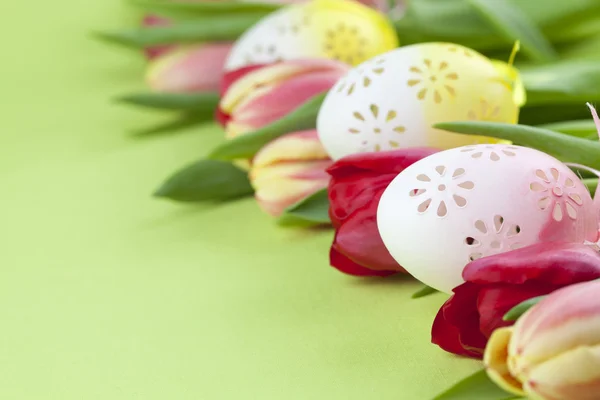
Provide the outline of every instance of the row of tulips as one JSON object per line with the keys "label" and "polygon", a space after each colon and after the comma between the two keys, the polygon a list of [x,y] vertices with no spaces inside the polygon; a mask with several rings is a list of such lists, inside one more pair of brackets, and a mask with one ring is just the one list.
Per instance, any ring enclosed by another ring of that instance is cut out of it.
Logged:
{"label": "row of tulips", "polygon": [[[221,42],[150,47],[145,50],[149,59],[147,82],[156,93],[184,93],[218,92],[219,100],[214,116],[224,129],[226,141],[219,154],[206,164],[210,168],[226,165],[238,183],[247,180],[248,189],[233,190],[236,196],[253,193],[261,209],[277,218],[316,195],[326,193],[327,221],[336,230],[329,254],[330,265],[345,274],[362,277],[382,277],[410,271],[408,264],[400,265],[383,238],[377,221],[382,195],[403,171],[443,150],[471,142],[467,138],[434,130],[430,125],[444,121],[459,110],[472,120],[514,123],[525,98],[520,76],[510,63],[492,61],[456,44],[443,43],[421,48],[426,56],[423,65],[411,65],[409,71],[415,74],[404,87],[419,87],[413,103],[430,99],[430,104],[446,104],[444,96],[454,99],[440,115],[421,125],[416,143],[431,143],[439,147],[401,147],[393,139],[387,142],[391,148],[376,147],[374,152],[366,151],[359,142],[359,150],[344,145],[341,157],[326,145],[315,118],[321,103],[318,98],[328,92],[344,92],[349,96],[359,87],[365,90],[383,70],[378,64],[352,70],[353,66],[398,46],[390,25],[380,15],[348,1],[323,0],[317,4],[345,37],[340,48],[332,41],[324,50],[333,52],[325,58],[321,48],[298,48],[298,54],[245,61],[239,49],[253,42],[247,37],[233,44]],[[538,238],[531,245],[471,260],[462,271],[462,280],[439,310],[432,326],[431,341],[445,351],[467,357],[483,359],[489,377],[506,391],[535,399],[596,399],[600,390],[600,359],[598,335],[600,305],[593,294],[600,278],[600,252],[596,244],[573,240],[547,242]],[[593,142],[538,129],[522,142],[572,162],[590,164]],[[563,87],[570,97],[574,92],[565,82],[550,78],[545,70],[536,77],[531,72],[525,86],[533,97],[555,96]],[[524,138],[510,129],[499,133],[496,126],[481,125],[480,132],[469,132],[469,126],[456,128],[463,133],[481,133],[476,142],[492,143]],[[377,39],[367,50],[354,31],[343,25],[348,16],[362,18],[363,28]],[[440,46],[458,57],[463,69],[457,72],[448,70],[447,58],[436,64],[431,60]],[[362,1],[370,7],[398,16],[402,2]],[[506,315],[539,296],[547,296],[514,323]],[[146,26],[170,26],[173,21],[152,15],[143,20]],[[472,99],[461,93],[481,94],[478,109],[464,109]],[[375,121],[383,116],[379,106],[369,101],[368,108]],[[483,98],[485,93],[504,102],[495,108]],[[378,124],[370,128],[377,139],[386,134]],[[534,59],[554,56],[551,51],[528,54]],[[398,112],[386,109],[385,122],[393,121]],[[343,83],[352,72],[361,79],[352,84]],[[459,86],[453,82],[466,75],[472,80]],[[158,195],[178,199],[167,189],[158,191]],[[365,115],[355,110],[352,117],[365,123]],[[187,169],[175,175],[187,177],[179,181],[190,183]],[[392,126],[396,133],[404,134],[405,126]],[[514,149],[501,148],[505,155],[514,156]],[[425,190],[414,188],[409,195],[418,196]],[[193,171],[204,171],[204,164],[196,164]],[[500,157],[492,150],[490,160],[497,161]],[[456,206],[464,207],[467,201],[461,197]],[[525,50],[530,53],[532,43],[524,42]],[[414,108],[430,117],[429,109]],[[425,203],[421,213],[428,211],[430,203]],[[328,31],[324,36],[329,39],[336,34]],[[438,191],[447,190],[444,184],[438,185]],[[292,24],[295,34],[301,28]],[[436,168],[441,177],[446,171]],[[581,197],[570,200],[583,203]],[[444,218],[442,207],[437,215]],[[179,200],[197,199],[183,196]],[[360,131],[350,128],[352,135]]]}

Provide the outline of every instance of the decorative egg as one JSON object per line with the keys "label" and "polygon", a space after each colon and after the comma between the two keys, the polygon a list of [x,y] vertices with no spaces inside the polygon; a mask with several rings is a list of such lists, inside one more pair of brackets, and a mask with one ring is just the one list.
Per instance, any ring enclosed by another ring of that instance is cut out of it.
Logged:
{"label": "decorative egg", "polygon": [[352,65],[356,65],[372,57],[397,47],[398,41],[394,28],[384,15],[357,2],[348,0],[314,0],[310,2],[287,6],[267,16],[242,35],[235,44],[225,64],[225,70],[233,70],[252,64],[273,62],[283,60],[306,58],[326,58],[335,59]]}
{"label": "decorative egg", "polygon": [[317,126],[320,139],[331,158],[338,159],[354,153],[389,150],[405,147],[431,147],[446,149],[469,144],[499,142],[491,138],[467,136],[434,129],[432,124],[461,120],[477,120],[514,123],[518,120],[519,108],[524,100],[524,91],[515,69],[505,63],[490,60],[475,51],[459,45],[447,43],[426,43],[402,47],[378,56],[354,68],[333,87],[326,97],[318,115]]}
{"label": "decorative egg", "polygon": [[462,271],[465,265],[473,260],[541,242],[564,241],[577,242],[596,241],[598,236],[598,220],[589,191],[578,177],[565,165],[553,157],[533,149],[516,146],[495,144],[467,146],[436,153],[413,164],[397,176],[386,189],[378,206],[377,217],[378,229],[386,247],[397,262],[416,278],[434,288],[447,293],[463,282]]}

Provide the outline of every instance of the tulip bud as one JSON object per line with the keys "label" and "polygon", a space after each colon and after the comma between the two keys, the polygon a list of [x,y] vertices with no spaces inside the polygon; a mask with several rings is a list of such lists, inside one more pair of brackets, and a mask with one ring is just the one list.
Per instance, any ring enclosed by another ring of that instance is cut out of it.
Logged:
{"label": "tulip bud", "polygon": [[597,400],[600,392],[600,296],[600,281],[592,281],[567,287],[553,293],[536,305],[520,318],[514,327],[497,329],[491,337],[485,352],[484,359],[489,377],[506,390],[519,395],[526,395],[530,398],[545,400]]}
{"label": "tulip bud", "polygon": [[231,48],[231,44],[221,43],[210,43],[206,44],[187,46],[181,46],[168,52],[154,59],[149,65],[146,76],[147,83],[153,91],[164,92],[194,92],[209,91],[218,92],[223,72],[223,66],[226,58]]}
{"label": "tulip bud", "polygon": [[298,107],[311,98],[330,89],[340,77],[348,71],[348,66],[338,62],[324,59],[303,59],[283,62],[253,67],[248,67],[228,73],[224,77],[222,90],[223,94],[219,109],[220,119],[225,125],[227,137],[232,138],[244,133],[254,130],[278,120]]}
{"label": "tulip bud", "polygon": [[287,134],[269,143],[260,150],[255,157],[249,174],[250,180],[255,190],[255,196],[261,208],[266,212],[274,216],[280,216],[285,209],[317,191],[326,187],[329,181],[329,176],[325,171],[331,164],[329,157],[321,145],[315,130],[311,130]]}

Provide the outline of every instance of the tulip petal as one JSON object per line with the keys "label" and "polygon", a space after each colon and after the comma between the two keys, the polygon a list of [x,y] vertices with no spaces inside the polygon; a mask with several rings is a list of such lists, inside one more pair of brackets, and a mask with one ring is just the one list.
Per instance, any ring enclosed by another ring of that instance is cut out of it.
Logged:
{"label": "tulip petal", "polygon": [[286,162],[295,161],[325,160],[329,160],[329,157],[318,138],[316,130],[303,131],[291,133],[278,138],[264,146],[256,155],[253,160],[254,167],[262,167],[284,161]]}
{"label": "tulip petal", "polygon": [[512,334],[512,328],[502,328],[495,331],[490,338],[485,351],[484,362],[488,376],[499,386],[503,389],[511,393],[522,396],[524,393],[521,383],[511,375],[508,365],[508,347]]}
{"label": "tulip petal", "polygon": [[331,60],[313,59],[304,59],[302,60],[293,60],[266,65],[259,68],[252,66],[228,74],[224,80],[221,107],[225,112],[231,114],[247,96],[251,95],[257,87],[271,86],[285,81],[294,76],[308,74],[316,72],[336,72],[339,79],[349,68],[343,64]]}
{"label": "tulip petal", "polygon": [[163,92],[181,92],[218,91],[222,77],[225,60],[231,48],[231,44],[209,44],[180,47],[155,59],[149,66],[146,77],[148,84],[153,90]]}
{"label": "tulip petal", "polygon": [[369,276],[376,277],[383,277],[398,273],[395,271],[379,271],[366,268],[356,263],[339,252],[334,243],[330,250],[330,265],[343,273],[354,276],[361,276],[365,277]]}
{"label": "tulip petal", "polygon": [[592,280],[600,277],[600,254],[591,247],[583,244],[573,243],[541,243],[519,249],[513,251],[479,259],[468,264],[463,271],[463,280],[479,284],[499,283],[508,284],[522,284],[528,281],[533,280],[559,286]]}
{"label": "tulip petal", "polygon": [[335,179],[353,175],[360,172],[370,172],[374,174],[379,173],[397,174],[403,171],[407,167],[420,160],[439,151],[438,149],[430,148],[407,148],[398,150],[381,152],[360,153],[347,156],[338,160],[328,169],[328,173]]}
{"label": "tulip petal", "polygon": [[250,179],[255,191],[255,196],[262,209],[273,216],[280,216],[285,209],[317,191],[326,187],[329,181],[329,177],[324,171],[332,162],[328,160],[317,160],[300,162],[282,163],[259,168],[253,167],[250,172]]}
{"label": "tulip petal", "polygon": [[600,393],[600,345],[589,347],[581,346],[553,358],[534,368],[529,375],[527,380],[523,385],[525,392],[533,398],[537,397],[541,399],[560,399],[597,400]]}
{"label": "tulip petal", "polygon": [[600,292],[600,280],[568,286],[553,293],[527,312],[515,325],[515,340],[511,341],[510,353],[519,357],[513,374],[518,375],[522,374],[536,365],[580,346],[597,346],[600,342],[600,303],[597,299]]}
{"label": "tulip petal", "polygon": [[266,84],[262,87],[255,89],[236,104],[235,108],[229,111],[233,121],[258,128],[271,123],[283,117],[316,95],[327,91],[336,83],[340,76],[337,71],[316,71],[295,76],[276,84]]}

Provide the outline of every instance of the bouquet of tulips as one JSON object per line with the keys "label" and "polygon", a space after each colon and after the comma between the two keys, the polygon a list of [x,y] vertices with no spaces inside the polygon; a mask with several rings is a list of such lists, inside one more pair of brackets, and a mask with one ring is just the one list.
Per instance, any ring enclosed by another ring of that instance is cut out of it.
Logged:
{"label": "bouquet of tulips", "polygon": [[506,399],[523,396],[535,399],[600,399],[600,303],[592,293],[600,289],[600,196],[597,192],[600,163],[600,121],[592,103],[600,101],[600,2],[596,0],[425,0],[387,1],[321,0],[285,2],[137,0],[134,4],[147,13],[140,28],[101,34],[103,39],[141,49],[148,59],[148,92],[122,96],[121,101],[137,106],[175,111],[175,120],[145,132],[167,132],[214,120],[223,127],[223,142],[203,158],[189,161],[160,185],[155,196],[182,202],[223,202],[253,195],[261,209],[286,227],[332,226],[334,234],[329,256],[330,265],[345,274],[378,280],[393,274],[409,274],[426,285],[414,298],[440,291],[450,295],[433,321],[431,341],[447,352],[484,360],[484,369],[437,397],[441,399],[469,398]]}

